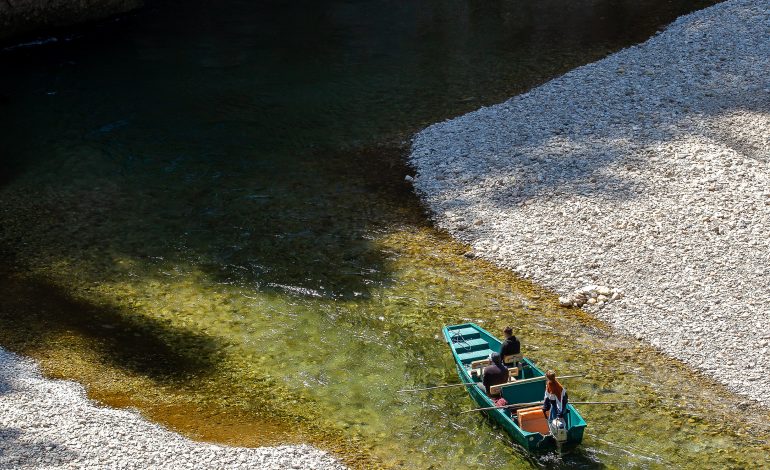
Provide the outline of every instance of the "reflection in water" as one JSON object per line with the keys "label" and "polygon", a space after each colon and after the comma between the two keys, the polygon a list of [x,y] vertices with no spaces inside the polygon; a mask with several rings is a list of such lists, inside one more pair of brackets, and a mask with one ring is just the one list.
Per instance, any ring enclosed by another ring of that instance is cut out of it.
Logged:
{"label": "reflection in water", "polygon": [[[351,464],[426,468],[501,467],[525,463],[547,467],[647,467],[696,464],[745,465],[768,451],[766,441],[752,441],[730,410],[736,399],[633,341],[611,337],[602,325],[577,312],[558,309],[552,296],[481,261],[464,258],[465,248],[431,229],[404,178],[405,139],[421,126],[494,102],[644,37],[692,5],[687,2],[387,2],[251,2],[230,0],[212,8],[208,2],[161,2],[134,16],[54,48],[12,50],[0,55],[2,158],[0,246],[0,343],[38,357],[50,373],[83,381],[97,397],[115,405],[137,406],[149,415],[197,437],[244,445],[308,440],[343,453]],[[528,354],[543,366],[588,375],[568,386],[576,398],[633,399],[638,405],[621,411],[599,408],[581,409],[590,425],[584,446],[566,455],[529,456],[519,452],[481,416],[459,413],[473,404],[461,389],[405,396],[397,389],[457,381],[447,347],[436,338],[442,324],[477,321],[495,332],[509,322],[517,326]],[[679,408],[680,394],[694,397],[692,409]]]}

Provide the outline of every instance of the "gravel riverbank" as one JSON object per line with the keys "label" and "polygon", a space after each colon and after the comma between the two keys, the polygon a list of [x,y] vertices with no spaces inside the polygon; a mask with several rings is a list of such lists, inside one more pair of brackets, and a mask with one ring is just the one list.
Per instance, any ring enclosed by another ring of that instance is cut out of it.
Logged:
{"label": "gravel riverbank", "polygon": [[472,246],[475,252],[563,294],[592,283],[623,291],[621,300],[589,308],[620,331],[643,339],[739,392],[770,407],[770,395],[757,392],[770,388],[770,81],[770,4],[765,0],[731,0],[681,18],[650,40],[575,70],[508,101],[427,128],[415,136],[410,160],[417,172],[413,183],[439,226]]}
{"label": "gravel riverbank", "polygon": [[238,448],[195,442],[147,421],[135,412],[101,407],[88,399],[82,386],[74,382],[44,379],[34,361],[0,349],[0,468],[129,468],[198,469],[202,468],[317,469],[344,469],[345,467],[329,454],[309,446],[289,446],[254,448]]}

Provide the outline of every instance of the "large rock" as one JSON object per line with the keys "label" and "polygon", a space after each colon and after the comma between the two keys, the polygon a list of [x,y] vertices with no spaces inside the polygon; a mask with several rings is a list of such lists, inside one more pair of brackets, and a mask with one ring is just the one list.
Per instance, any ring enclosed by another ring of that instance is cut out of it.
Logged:
{"label": "large rock", "polygon": [[143,5],[144,0],[0,0],[0,41],[8,41],[11,37],[39,33],[52,29],[64,27],[108,17],[113,15],[130,11]]}

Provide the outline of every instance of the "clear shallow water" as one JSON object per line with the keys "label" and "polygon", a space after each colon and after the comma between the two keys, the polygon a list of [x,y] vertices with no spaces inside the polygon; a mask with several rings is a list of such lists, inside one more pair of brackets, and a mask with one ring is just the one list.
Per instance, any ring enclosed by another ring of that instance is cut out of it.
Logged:
{"label": "clear shallow water", "polygon": [[[107,403],[134,407],[195,437],[245,445],[308,440],[342,454],[352,465],[453,468],[506,466],[664,468],[672,466],[750,466],[765,459],[768,433],[752,431],[734,411],[741,401],[633,341],[611,336],[604,327],[580,313],[554,308],[556,298],[483,262],[462,257],[466,249],[431,229],[404,179],[404,140],[420,127],[502,99],[624,45],[640,41],[691,6],[684,2],[494,2],[412,2],[405,6],[382,2],[228,2],[211,11],[204,2],[164,3],[51,48],[6,50],[0,57],[0,117],[4,174],[0,179],[0,253],[4,262],[0,283],[0,343],[38,357],[51,375],[76,378]],[[583,399],[633,399],[639,406],[621,409],[581,408],[590,426],[583,448],[568,455],[534,459],[511,448],[505,436],[479,416],[458,413],[474,405],[462,391],[450,390],[423,395],[397,394],[397,389],[456,381],[447,347],[437,339],[443,324],[474,320],[497,332],[508,322],[518,326],[530,356],[543,366],[589,376],[568,384],[573,397]]]}

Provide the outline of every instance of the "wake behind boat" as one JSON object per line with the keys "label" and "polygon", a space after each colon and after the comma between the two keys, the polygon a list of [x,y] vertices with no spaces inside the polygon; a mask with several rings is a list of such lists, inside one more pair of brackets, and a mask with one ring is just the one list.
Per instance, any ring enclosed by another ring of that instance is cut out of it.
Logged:
{"label": "wake behind boat", "polygon": [[[488,363],[487,359],[492,352],[500,353],[501,342],[481,327],[471,323],[443,327],[443,334],[452,351],[460,380],[469,386],[465,387],[480,408],[491,408],[483,411],[501,425],[515,441],[529,451],[549,450],[558,444],[578,445],[582,440],[586,423],[578,412],[571,404],[567,405],[564,415],[564,429],[552,428],[540,406],[496,408],[493,401],[484,390],[482,383],[481,368]],[[528,358],[521,358],[521,367],[512,367],[510,382],[493,387],[508,404],[530,404],[543,401],[546,383],[545,373],[534,365]]]}

